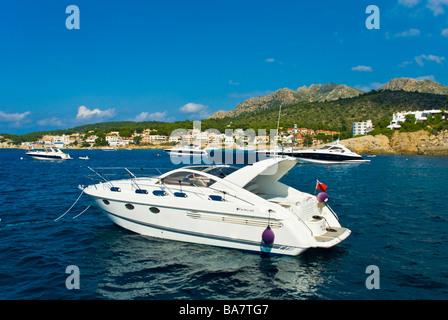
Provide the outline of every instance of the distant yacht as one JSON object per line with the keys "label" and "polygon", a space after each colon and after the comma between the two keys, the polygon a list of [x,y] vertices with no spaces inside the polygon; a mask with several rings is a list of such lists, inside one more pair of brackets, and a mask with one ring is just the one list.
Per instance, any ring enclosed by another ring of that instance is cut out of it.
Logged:
{"label": "distant yacht", "polygon": [[336,142],[326,145],[319,149],[297,150],[293,151],[292,156],[296,157],[299,161],[304,162],[309,162],[326,164],[339,163],[361,163],[370,162],[370,160],[365,160],[360,154],[350,151],[348,148],[336,141]]}
{"label": "distant yacht", "polygon": [[208,155],[206,150],[202,149],[200,149],[200,146],[196,145],[188,145],[190,146],[173,147],[175,148],[164,149],[164,151],[170,154],[176,155],[191,156],[195,156]]}
{"label": "distant yacht", "polygon": [[284,148],[278,147],[274,149],[261,150],[257,151],[258,155],[263,154],[267,156],[280,156],[278,155],[291,156],[297,158],[299,162],[306,162],[326,164],[343,163],[361,163],[370,162],[370,160],[366,160],[359,154],[351,151],[337,140],[336,142],[326,145],[319,149],[292,150],[292,147]]}
{"label": "distant yacht", "polygon": [[56,149],[56,150],[51,147],[46,147],[45,150],[33,150],[26,153],[29,156],[35,159],[42,160],[68,160],[72,159],[69,154],[63,153],[60,149]]}
{"label": "distant yacht", "polygon": [[101,148],[101,150],[106,151],[114,151],[118,150],[114,147],[110,146],[109,147],[105,147]]}

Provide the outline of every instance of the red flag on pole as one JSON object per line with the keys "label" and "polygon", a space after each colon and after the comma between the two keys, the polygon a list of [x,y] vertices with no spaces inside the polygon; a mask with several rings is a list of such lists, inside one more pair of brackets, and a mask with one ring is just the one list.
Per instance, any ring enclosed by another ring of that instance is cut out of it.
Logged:
{"label": "red flag on pole", "polygon": [[319,181],[318,179],[317,181],[316,188],[318,190],[322,190],[320,191],[326,192],[327,186]]}

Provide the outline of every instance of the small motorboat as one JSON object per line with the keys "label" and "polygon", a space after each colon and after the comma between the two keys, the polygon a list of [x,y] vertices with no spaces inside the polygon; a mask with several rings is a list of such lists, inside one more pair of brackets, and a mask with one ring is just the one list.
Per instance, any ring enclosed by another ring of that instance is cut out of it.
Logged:
{"label": "small motorboat", "polygon": [[35,159],[40,160],[68,160],[72,159],[69,154],[64,153],[59,149],[54,149],[51,147],[47,147],[43,150],[33,150],[26,153],[29,156]]}
{"label": "small motorboat", "polygon": [[118,150],[116,148],[112,146],[107,146],[109,147],[104,147],[100,149],[103,151],[114,151]]}
{"label": "small motorboat", "polygon": [[163,150],[171,155],[182,156],[203,156],[201,155],[207,156],[208,154],[206,150],[205,149],[201,149],[200,146],[194,145],[189,145],[187,146],[183,146],[166,149]]}
{"label": "small motorboat", "polygon": [[79,157],[80,160],[89,160],[89,157],[87,156],[83,157]]}
{"label": "small motorboat", "polygon": [[348,237],[352,231],[341,226],[338,217],[328,205],[328,197],[326,193],[320,192],[317,196],[297,190],[278,181],[296,165],[297,159],[290,157],[273,157],[242,167],[226,165],[206,165],[188,166],[150,177],[137,177],[126,168],[131,178],[120,180],[109,180],[89,167],[102,181],[97,184],[80,187],[113,222],[122,227],[137,233],[153,237],[250,251],[288,255],[297,255],[310,248],[328,248],[336,245]]}

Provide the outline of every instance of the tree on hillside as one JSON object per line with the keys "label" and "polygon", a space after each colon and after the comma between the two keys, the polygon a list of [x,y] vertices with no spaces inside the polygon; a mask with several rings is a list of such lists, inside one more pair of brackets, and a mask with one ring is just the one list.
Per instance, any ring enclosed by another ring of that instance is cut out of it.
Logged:
{"label": "tree on hillside", "polygon": [[132,136],[132,130],[129,128],[123,128],[119,130],[119,134],[121,137],[125,137],[128,138]]}
{"label": "tree on hillside", "polygon": [[95,140],[95,144],[93,145],[98,146],[108,146],[108,142],[105,140],[104,136],[101,136],[96,139]]}
{"label": "tree on hillside", "polygon": [[139,145],[142,139],[143,138],[139,135],[135,136],[133,139],[135,142],[135,144]]}

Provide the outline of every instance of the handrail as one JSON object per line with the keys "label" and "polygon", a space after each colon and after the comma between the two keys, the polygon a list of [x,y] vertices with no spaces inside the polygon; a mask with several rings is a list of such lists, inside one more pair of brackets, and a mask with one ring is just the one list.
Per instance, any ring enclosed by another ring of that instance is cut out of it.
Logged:
{"label": "handrail", "polygon": [[339,220],[339,218],[332,208],[326,203],[325,204],[325,205],[337,220]]}

